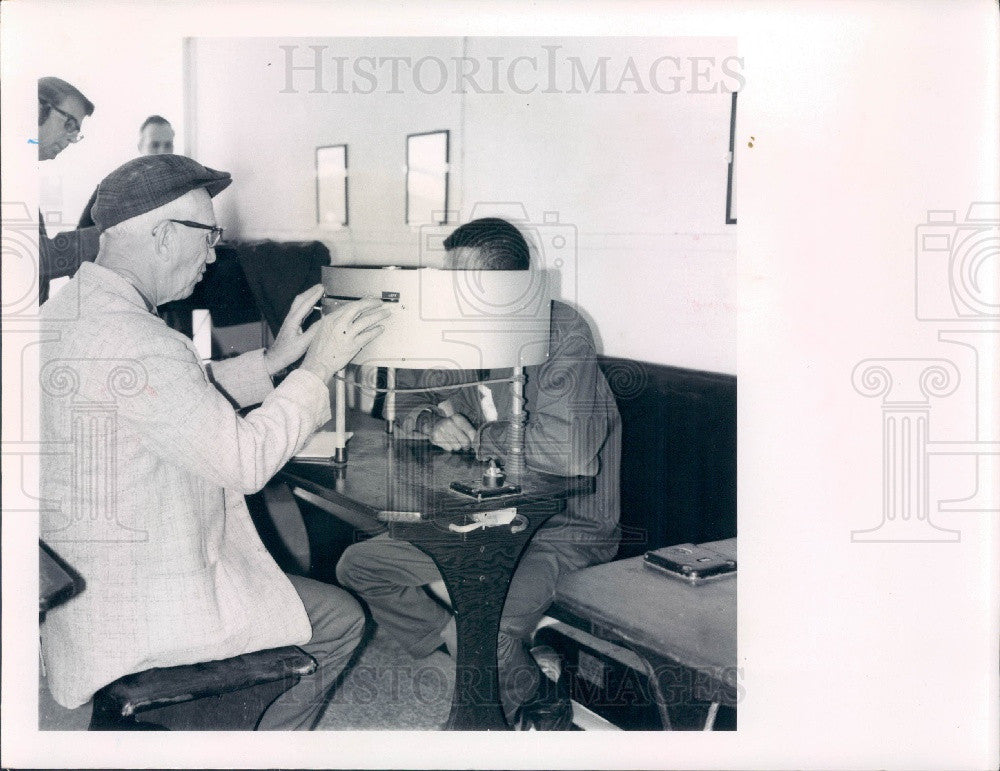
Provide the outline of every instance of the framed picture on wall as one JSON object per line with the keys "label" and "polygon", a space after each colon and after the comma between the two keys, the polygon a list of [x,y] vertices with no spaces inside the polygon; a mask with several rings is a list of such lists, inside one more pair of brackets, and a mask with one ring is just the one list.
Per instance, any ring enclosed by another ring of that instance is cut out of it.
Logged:
{"label": "framed picture on wall", "polygon": [[726,198],[726,224],[737,224],[736,207],[735,146],[735,134],[737,99],[737,91],[731,93],[730,132],[729,143],[727,193]]}
{"label": "framed picture on wall", "polygon": [[346,227],[349,222],[348,203],[348,149],[346,144],[316,147],[316,184],[317,206],[317,223],[322,226],[333,227]]}
{"label": "framed picture on wall", "polygon": [[450,133],[447,129],[406,135],[406,200],[405,223],[409,225],[447,224],[450,139]]}

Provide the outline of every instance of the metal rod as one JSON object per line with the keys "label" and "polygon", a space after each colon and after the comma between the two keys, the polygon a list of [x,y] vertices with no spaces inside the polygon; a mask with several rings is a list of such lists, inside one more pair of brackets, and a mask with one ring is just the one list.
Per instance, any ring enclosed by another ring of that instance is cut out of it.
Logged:
{"label": "metal rod", "polygon": [[386,367],[386,388],[385,407],[386,429],[386,433],[393,433],[393,427],[395,416],[395,384],[396,380],[394,367]]}
{"label": "metal rod", "polygon": [[512,404],[511,409],[511,420],[508,435],[508,452],[505,470],[509,477],[517,477],[524,473],[526,469],[524,454],[524,425],[526,418],[523,408],[523,389],[524,379],[523,368],[519,366],[514,368],[511,383]]}
{"label": "metal rod", "polygon": [[350,387],[346,389],[347,403],[347,407],[351,409],[356,409],[358,392],[356,379],[358,374],[358,368],[352,368],[349,372],[346,367],[343,371],[345,376],[345,385]]}
{"label": "metal rod", "polygon": [[702,730],[705,731],[709,731],[713,730],[715,721],[718,713],[719,707],[720,706],[718,702],[712,702],[709,707],[704,726]]}
{"label": "metal rod", "polygon": [[346,435],[346,382],[344,378],[345,371],[341,369],[339,377],[335,378],[334,401],[335,411],[334,454],[332,459],[335,464],[340,465],[346,464],[347,460]]}

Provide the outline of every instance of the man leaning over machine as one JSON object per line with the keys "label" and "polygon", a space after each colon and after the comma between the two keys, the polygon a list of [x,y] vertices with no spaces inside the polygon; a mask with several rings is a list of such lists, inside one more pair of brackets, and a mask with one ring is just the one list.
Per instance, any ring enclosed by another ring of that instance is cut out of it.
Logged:
{"label": "man leaning over machine", "polygon": [[[585,475],[596,477],[596,493],[567,501],[566,509],[543,525],[527,547],[513,577],[502,615],[498,649],[501,698],[508,721],[518,729],[567,730],[573,713],[565,690],[544,676],[528,650],[531,636],[554,597],[556,584],[562,574],[611,559],[618,547],[620,420],[611,390],[598,366],[591,329],[571,306],[555,300],[551,307],[549,357],[543,365],[525,367],[525,462],[530,469],[566,476]],[[443,643],[453,652],[455,648],[455,622],[450,613],[430,598],[423,587],[441,579],[432,560],[412,544],[383,535],[348,547],[337,567],[340,583],[357,592],[369,605],[376,621],[418,659],[429,655]],[[433,444],[451,452],[474,450],[480,460],[505,457],[512,395],[506,385],[476,384],[432,393],[399,393],[396,404],[397,422],[402,431],[424,433]],[[530,261],[528,246],[520,230],[502,219],[484,218],[462,225],[445,240],[446,267],[458,270],[528,270]],[[413,370],[398,370],[396,386],[402,389],[428,382],[448,382]],[[475,373],[467,372],[460,382],[476,381]]]}

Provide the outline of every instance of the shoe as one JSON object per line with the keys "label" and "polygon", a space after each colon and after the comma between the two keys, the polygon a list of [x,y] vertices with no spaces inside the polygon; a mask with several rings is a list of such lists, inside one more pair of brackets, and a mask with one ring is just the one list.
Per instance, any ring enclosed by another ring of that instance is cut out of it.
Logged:
{"label": "shoe", "polygon": [[529,650],[542,672],[553,682],[558,682],[560,678],[562,669],[562,661],[560,656],[557,651],[550,646],[546,645],[538,645]]}
{"label": "shoe", "polygon": [[540,678],[539,686],[534,695],[517,709],[513,723],[514,730],[529,730],[550,731],[573,730],[573,711],[565,679],[554,682],[547,676]]}

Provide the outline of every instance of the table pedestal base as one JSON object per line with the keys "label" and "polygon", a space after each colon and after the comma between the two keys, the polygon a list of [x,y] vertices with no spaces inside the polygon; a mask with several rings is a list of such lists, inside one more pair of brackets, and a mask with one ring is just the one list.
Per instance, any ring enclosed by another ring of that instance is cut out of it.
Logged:
{"label": "table pedestal base", "polygon": [[511,578],[525,548],[537,529],[551,516],[562,508],[561,503],[518,507],[518,512],[528,520],[528,526],[514,534],[509,525],[474,531],[463,535],[432,527],[399,523],[390,528],[392,535],[409,541],[434,560],[448,590],[456,619],[458,649],[457,653],[455,687],[450,714],[444,729],[449,730],[510,730],[501,705],[497,661],[498,639],[501,616]]}

